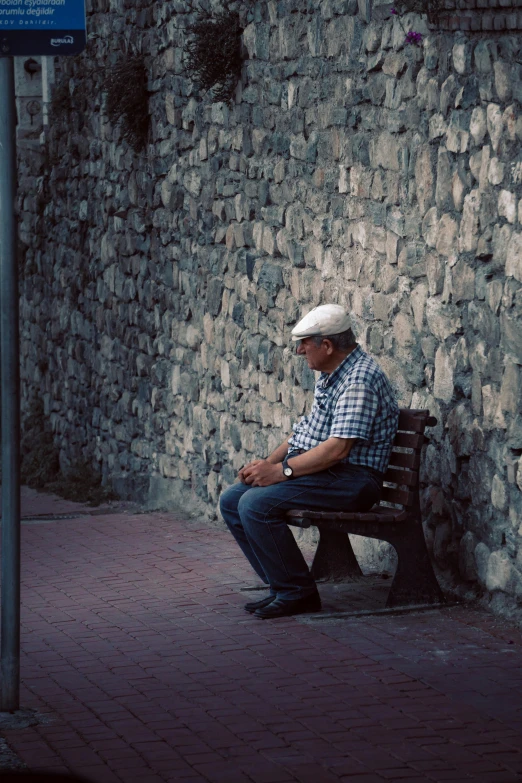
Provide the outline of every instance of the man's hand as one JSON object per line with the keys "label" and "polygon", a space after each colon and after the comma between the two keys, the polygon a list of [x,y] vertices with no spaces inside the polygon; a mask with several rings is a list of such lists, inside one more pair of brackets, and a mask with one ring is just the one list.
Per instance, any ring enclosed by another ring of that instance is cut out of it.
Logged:
{"label": "man's hand", "polygon": [[239,470],[238,475],[239,478],[242,483],[247,483],[245,480],[245,471],[249,471],[248,470],[261,462],[265,461],[261,459],[257,459],[252,461]]}
{"label": "man's hand", "polygon": [[239,477],[242,482],[254,487],[265,487],[288,480],[283,474],[282,463],[273,464],[265,460],[254,460],[239,471]]}

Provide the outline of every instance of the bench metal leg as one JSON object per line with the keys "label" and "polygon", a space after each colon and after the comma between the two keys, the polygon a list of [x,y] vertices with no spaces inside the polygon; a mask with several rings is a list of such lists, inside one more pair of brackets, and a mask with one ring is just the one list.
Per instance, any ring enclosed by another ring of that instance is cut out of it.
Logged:
{"label": "bench metal leg", "polygon": [[386,605],[387,608],[420,604],[428,604],[445,603],[445,598],[435,576],[428,553],[422,529],[421,521],[414,523],[405,530],[403,535],[391,536],[386,538],[396,550],[398,557],[397,569],[391,586]]}
{"label": "bench metal leg", "polygon": [[362,576],[362,572],[355,556],[348,534],[341,532],[323,529],[320,533],[320,538],[311,569],[312,576],[316,579],[332,581],[349,581]]}

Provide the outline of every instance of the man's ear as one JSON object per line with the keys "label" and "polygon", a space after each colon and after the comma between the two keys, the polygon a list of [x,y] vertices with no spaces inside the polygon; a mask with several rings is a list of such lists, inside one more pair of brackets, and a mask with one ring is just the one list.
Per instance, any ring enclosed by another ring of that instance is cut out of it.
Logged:
{"label": "man's ear", "polygon": [[323,342],[326,346],[327,350],[327,354],[330,355],[333,353],[334,349],[333,343],[328,339],[324,339]]}

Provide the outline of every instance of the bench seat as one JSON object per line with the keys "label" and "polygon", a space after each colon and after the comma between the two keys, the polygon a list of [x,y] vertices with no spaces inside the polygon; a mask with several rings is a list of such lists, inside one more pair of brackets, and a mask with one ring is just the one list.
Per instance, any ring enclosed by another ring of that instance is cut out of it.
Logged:
{"label": "bench seat", "polygon": [[329,522],[335,523],[352,522],[354,523],[359,522],[366,524],[371,522],[380,523],[385,523],[402,522],[408,519],[407,511],[378,506],[374,506],[369,512],[324,512],[293,510],[288,512],[287,516],[292,519],[302,519],[303,523],[300,527],[307,527],[324,523],[327,527]]}

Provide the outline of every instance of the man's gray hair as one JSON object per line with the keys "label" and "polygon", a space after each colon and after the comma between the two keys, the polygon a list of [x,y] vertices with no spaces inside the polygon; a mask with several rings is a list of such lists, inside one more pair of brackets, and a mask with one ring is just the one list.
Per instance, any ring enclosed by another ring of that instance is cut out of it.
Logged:
{"label": "man's gray hair", "polygon": [[350,328],[344,332],[334,335],[317,335],[312,337],[317,347],[319,347],[324,339],[328,339],[332,344],[335,350],[345,351],[356,343],[356,339],[352,329]]}

